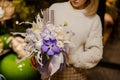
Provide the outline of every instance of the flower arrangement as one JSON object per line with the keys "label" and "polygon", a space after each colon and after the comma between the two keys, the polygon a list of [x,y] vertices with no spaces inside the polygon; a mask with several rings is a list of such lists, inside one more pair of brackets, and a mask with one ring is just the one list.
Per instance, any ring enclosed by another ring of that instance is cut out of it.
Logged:
{"label": "flower arrangement", "polygon": [[[11,33],[14,34],[19,34],[24,37],[27,44],[25,47],[25,49],[28,53],[29,51],[29,56],[33,54],[35,60],[37,64],[35,64],[36,69],[41,73],[41,77],[43,80],[50,77],[51,76],[56,72],[63,69],[67,63],[67,58],[66,56],[70,49],[73,45],[73,42],[72,44],[71,39],[74,34],[72,31],[66,29],[66,27],[59,25],[61,26],[55,26],[54,23],[54,13],[55,12],[51,11],[51,20],[48,20],[50,16],[47,15],[49,15],[49,11],[47,8],[47,10],[43,12],[43,18],[40,17],[40,15],[37,15],[36,20],[37,21],[29,24],[32,24],[32,27],[27,29],[25,33],[21,33],[17,32],[18,33]],[[30,23],[28,22],[22,22],[25,23]],[[22,24],[21,22],[20,24]]]}

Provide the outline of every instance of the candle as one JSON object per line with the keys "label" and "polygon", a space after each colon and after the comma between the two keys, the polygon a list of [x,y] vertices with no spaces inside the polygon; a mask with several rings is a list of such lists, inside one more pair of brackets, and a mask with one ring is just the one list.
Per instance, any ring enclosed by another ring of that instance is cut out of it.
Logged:
{"label": "candle", "polygon": [[45,25],[46,21],[46,11],[44,9],[43,14],[43,25]]}
{"label": "candle", "polygon": [[46,24],[49,20],[49,9],[47,7],[47,9],[43,11],[43,15],[44,25],[46,25]]}
{"label": "candle", "polygon": [[46,14],[47,12],[46,18],[47,16],[47,23],[49,20],[49,9],[47,7]]}
{"label": "candle", "polygon": [[54,26],[54,10],[51,10],[51,22]]}

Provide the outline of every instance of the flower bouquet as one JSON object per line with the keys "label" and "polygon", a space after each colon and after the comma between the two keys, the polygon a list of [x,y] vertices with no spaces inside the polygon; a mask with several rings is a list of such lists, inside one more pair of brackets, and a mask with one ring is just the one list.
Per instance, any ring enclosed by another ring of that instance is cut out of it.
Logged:
{"label": "flower bouquet", "polygon": [[[61,26],[55,26],[54,23],[54,11],[52,11],[51,9],[50,14],[48,9],[46,9],[46,10],[42,12],[43,16],[43,18],[40,17],[40,15],[37,15],[36,20],[36,22],[31,23],[27,22],[23,22],[19,24],[26,23],[32,24],[32,27],[27,29],[25,33],[21,33],[17,32],[11,33],[15,35],[18,34],[19,34],[24,37],[27,44],[25,47],[25,50],[30,53],[29,54],[27,57],[31,55],[32,55],[32,63],[37,70],[41,73],[41,76],[42,80],[47,79],[45,78],[50,79],[50,75],[51,76],[56,72],[64,69],[66,64],[67,64],[67,56],[66,56],[70,49],[73,45],[72,41],[71,43],[71,37],[75,34],[71,31],[66,29],[66,27],[59,25]],[[50,15],[52,16],[49,16]]]}

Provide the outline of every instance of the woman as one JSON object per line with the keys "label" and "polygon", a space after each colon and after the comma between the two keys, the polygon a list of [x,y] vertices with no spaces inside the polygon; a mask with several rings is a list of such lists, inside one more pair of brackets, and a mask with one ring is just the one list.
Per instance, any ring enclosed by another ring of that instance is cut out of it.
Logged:
{"label": "woman", "polygon": [[102,40],[102,29],[101,22],[99,17],[96,13],[98,6],[99,0],[69,0],[68,2],[58,3],[53,4],[50,8],[50,10],[54,10],[54,23],[56,26],[61,25],[65,25],[66,27],[74,32],[75,32],[75,36],[72,39],[75,45],[75,47],[71,49],[69,54],[68,55],[68,61],[69,65],[63,71],[55,73],[56,74],[52,76],[51,80],[84,80],[86,79],[85,74],[85,70],[88,69],[95,67],[97,64],[102,58],[103,49]]}

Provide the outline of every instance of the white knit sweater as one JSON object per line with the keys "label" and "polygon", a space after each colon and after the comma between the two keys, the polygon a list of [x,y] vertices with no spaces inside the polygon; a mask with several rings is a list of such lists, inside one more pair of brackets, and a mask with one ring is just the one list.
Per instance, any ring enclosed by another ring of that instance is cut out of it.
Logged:
{"label": "white knit sweater", "polygon": [[102,38],[102,31],[101,22],[99,16],[97,14],[91,17],[87,17],[84,15],[85,9],[79,10],[74,9],[71,5],[69,1],[67,2],[61,3],[57,3],[53,4],[50,8],[50,10],[54,10],[55,19],[54,19],[56,27],[58,25],[64,25],[64,23],[67,23],[68,27],[67,28],[73,31],[74,33],[75,31],[75,35],[72,39],[73,43],[74,41],[75,46],[76,47],[72,48],[69,54],[70,61],[69,59],[70,64],[73,64],[75,67],[87,69],[91,68],[97,65],[97,64],[102,58],[103,51]]}

